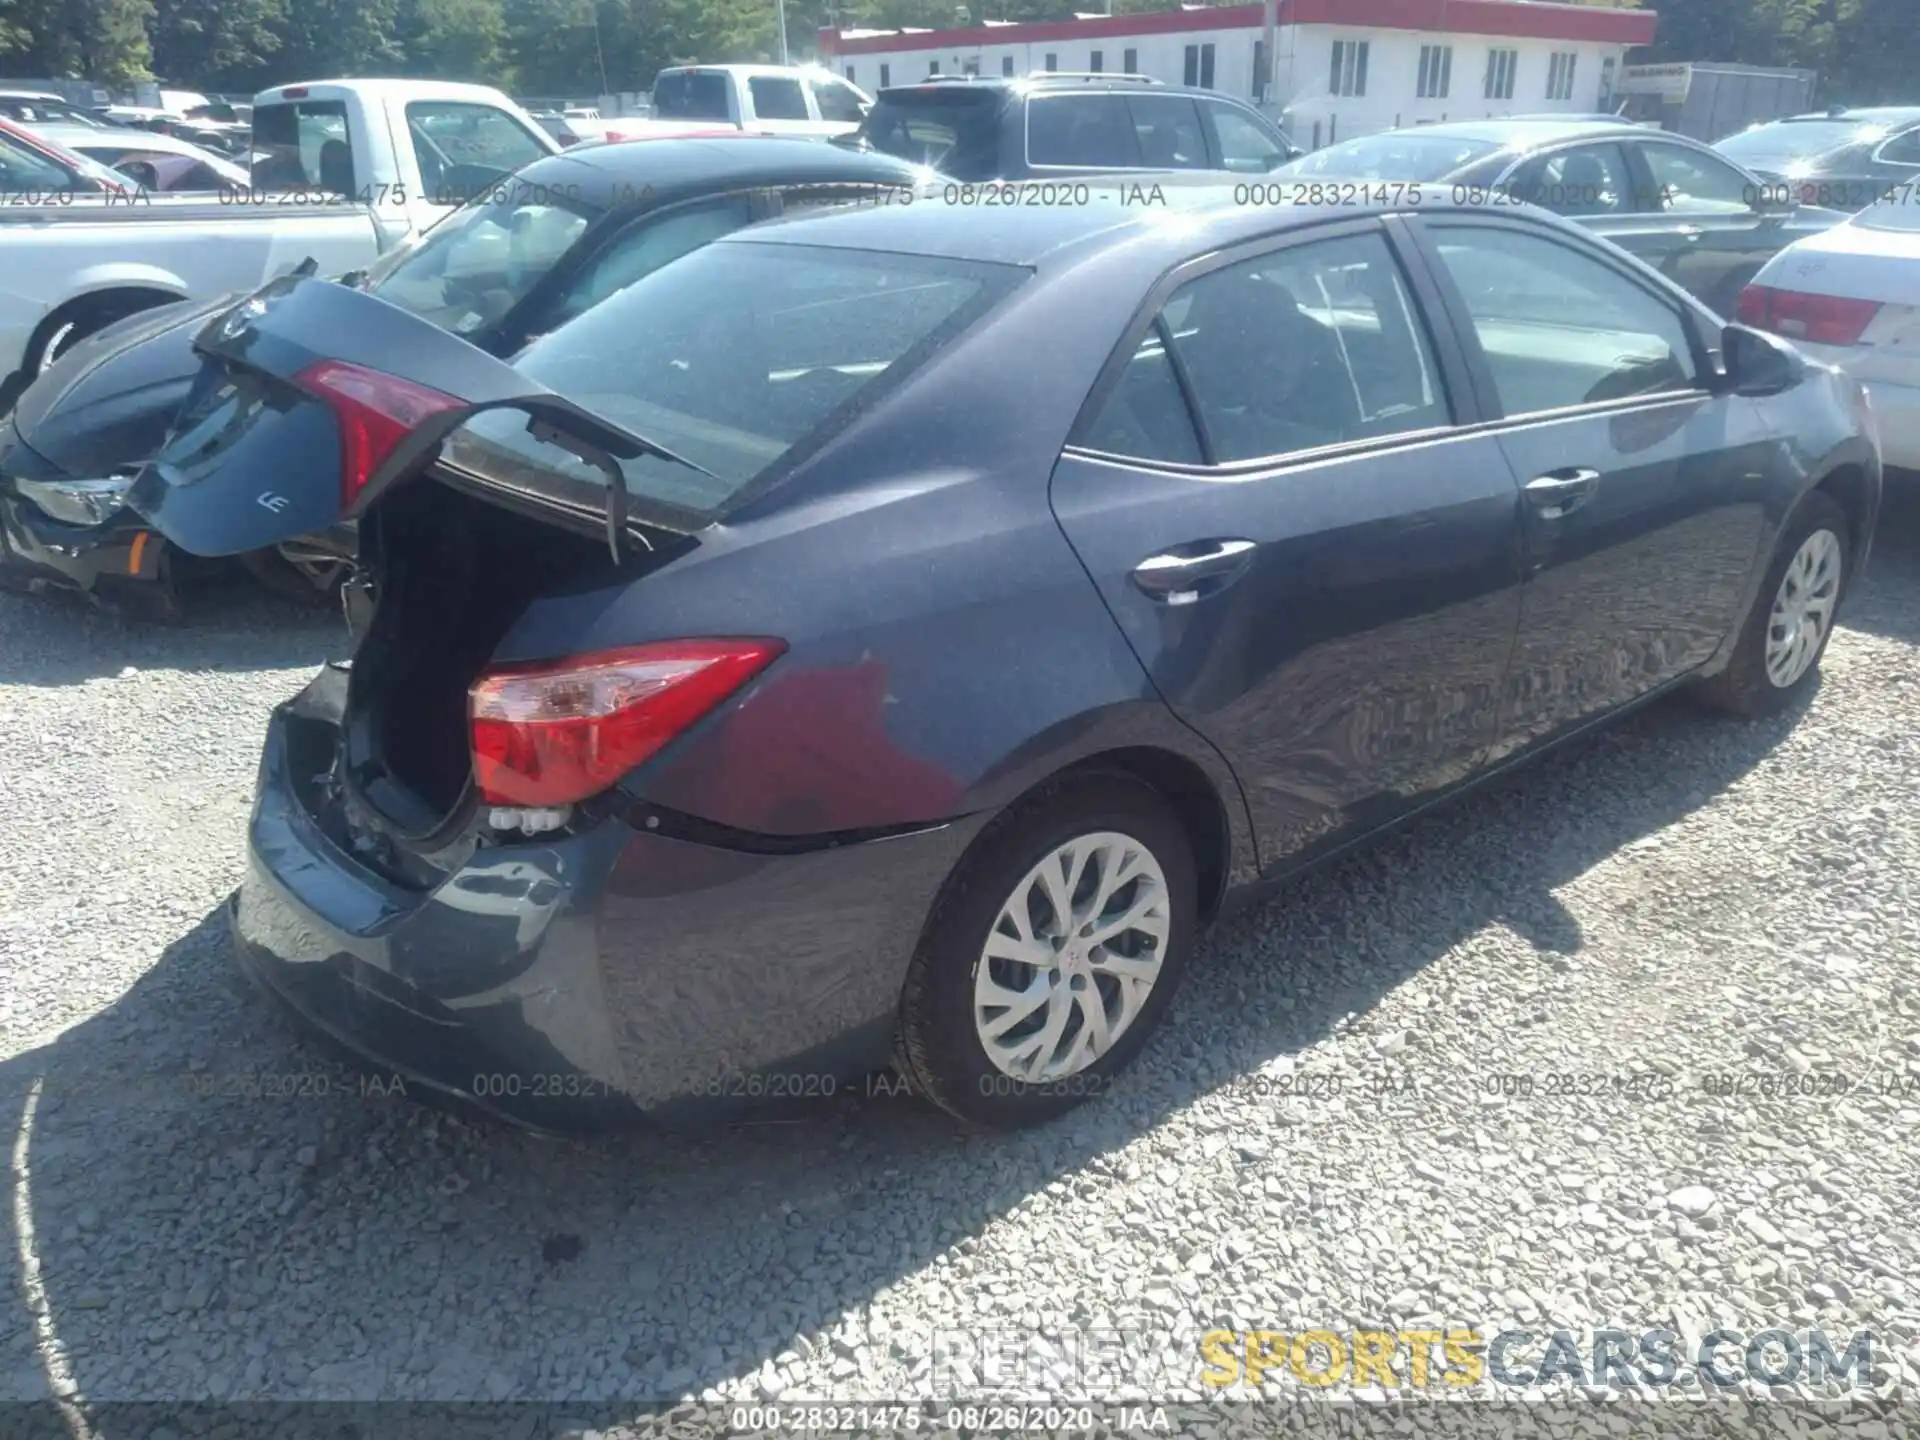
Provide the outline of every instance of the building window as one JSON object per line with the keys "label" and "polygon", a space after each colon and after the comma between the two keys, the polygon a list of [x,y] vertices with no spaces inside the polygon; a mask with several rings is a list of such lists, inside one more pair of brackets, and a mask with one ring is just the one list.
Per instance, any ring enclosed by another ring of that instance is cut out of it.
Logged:
{"label": "building window", "polygon": [[1010,55],[1002,58],[1001,67],[1001,72],[1004,77],[1010,77],[1014,75],[1014,59]]}
{"label": "building window", "polygon": [[1603,59],[1602,64],[1599,93],[1599,109],[1608,110],[1613,103],[1616,72],[1616,59],[1610,56]]}
{"label": "building window", "polygon": [[1549,75],[1547,85],[1546,98],[1550,100],[1571,100],[1573,93],[1573,83],[1577,54],[1573,52],[1555,52],[1550,57]]}
{"label": "building window", "polygon": [[1354,97],[1365,95],[1369,46],[1369,42],[1348,40],[1333,42],[1330,93],[1335,96]]}
{"label": "building window", "polygon": [[1420,51],[1417,91],[1418,98],[1446,98],[1450,95],[1451,46],[1423,45]]}
{"label": "building window", "polygon": [[844,67],[844,78],[851,83],[857,83],[855,69],[854,65],[848,65]]}
{"label": "building window", "polygon": [[969,76],[977,77],[980,72],[980,63],[977,57],[964,61],[964,73]]}
{"label": "building window", "polygon": [[1184,85],[1210,89],[1214,87],[1215,45],[1211,43],[1185,46],[1184,57]]}
{"label": "building window", "polygon": [[929,62],[929,76],[938,76],[941,72],[941,62],[936,59]]}
{"label": "building window", "polygon": [[1253,67],[1253,76],[1250,94],[1256,104],[1265,103],[1269,68],[1266,62],[1265,41],[1257,38],[1254,42]]}
{"label": "building window", "polygon": [[1090,59],[1089,70],[1094,73],[1101,73],[1103,69],[1103,51],[1095,49],[1090,52]]}
{"label": "building window", "polygon": [[1511,49],[1493,49],[1489,51],[1484,89],[1485,98],[1491,100],[1510,100],[1513,96],[1517,67],[1518,51]]}
{"label": "building window", "polygon": [[1058,60],[1057,53],[1049,52],[1044,55],[1044,69],[1048,72],[1056,72],[1058,69]]}
{"label": "building window", "polygon": [[890,86],[890,65],[886,63],[880,64],[879,79],[879,84],[880,88],[886,88]]}
{"label": "building window", "polygon": [[1128,48],[1123,51],[1123,73],[1132,74],[1138,73],[1138,62],[1137,49]]}

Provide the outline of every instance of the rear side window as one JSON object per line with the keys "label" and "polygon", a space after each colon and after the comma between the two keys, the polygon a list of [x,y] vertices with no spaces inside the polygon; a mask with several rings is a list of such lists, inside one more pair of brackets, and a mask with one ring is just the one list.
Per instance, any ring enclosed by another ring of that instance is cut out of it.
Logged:
{"label": "rear side window", "polygon": [[1197,106],[1192,99],[1182,96],[1130,96],[1127,103],[1136,137],[1139,164],[1150,169],[1206,169],[1209,164],[1207,145]]}
{"label": "rear side window", "polygon": [[550,153],[528,130],[506,112],[487,104],[436,101],[408,103],[405,114],[427,197],[440,203],[463,203],[494,180]]}
{"label": "rear side window", "polygon": [[[1445,426],[1451,419],[1436,365],[1395,260],[1380,235],[1372,234],[1294,246],[1206,273],[1178,289],[1158,316],[1159,345],[1170,339],[1201,426],[1208,460],[1227,463],[1272,457],[1334,444]],[[1137,355],[1085,441],[1112,451],[1127,433],[1148,435],[1156,449],[1119,448],[1142,458],[1182,459],[1164,380],[1174,368],[1151,355],[1152,342]]]}
{"label": "rear side window", "polygon": [[253,184],[269,190],[319,189],[342,196],[354,193],[355,162],[344,101],[305,101],[261,106],[255,111],[253,137],[255,154]]}
{"label": "rear side window", "polygon": [[1920,166],[1920,126],[1890,138],[1877,152],[1875,158],[1885,163]]}
{"label": "rear side window", "polygon": [[1504,414],[1515,415],[1690,388],[1696,372],[1682,318],[1676,307],[1601,261],[1557,240],[1504,227],[1449,225],[1433,230],[1439,254],[1463,300],[1492,375]]}
{"label": "rear side window", "polygon": [[1125,96],[1109,95],[1034,96],[1028,103],[1027,158],[1030,165],[1091,168],[1134,167],[1140,163]]}
{"label": "rear side window", "polygon": [[804,121],[809,119],[804,93],[799,80],[777,77],[753,77],[749,82],[749,90],[756,118],[764,120],[795,120]]}
{"label": "rear side window", "polygon": [[652,92],[652,115],[661,119],[727,121],[731,119],[729,85],[725,74],[718,72],[682,72],[661,74],[656,78]]}
{"label": "rear side window", "polygon": [[1618,213],[1634,208],[1633,188],[1624,153],[1617,144],[1578,147],[1529,162],[1517,172],[1511,187],[1518,198],[1566,216],[1581,217]]}
{"label": "rear side window", "polygon": [[1741,172],[1715,157],[1667,144],[1647,144],[1641,149],[1650,171],[1658,200],[1656,207],[1670,212],[1747,214],[1752,210],[1754,199],[1749,182]]}
{"label": "rear side window", "polygon": [[[677,452],[700,470],[648,455],[621,464],[628,491],[687,518],[710,519],[755,479],[909,374],[1026,275],[1018,268],[923,257],[731,241],[707,246],[666,265],[528,347],[515,360],[515,369],[613,423]],[[605,487],[599,471],[527,436],[524,417],[498,411],[477,417],[447,444],[447,460],[475,472],[526,476],[520,483]]]}

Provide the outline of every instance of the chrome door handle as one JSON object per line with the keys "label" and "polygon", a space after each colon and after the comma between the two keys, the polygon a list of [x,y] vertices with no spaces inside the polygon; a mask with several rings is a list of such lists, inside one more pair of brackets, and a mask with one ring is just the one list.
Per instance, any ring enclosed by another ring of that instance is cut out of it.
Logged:
{"label": "chrome door handle", "polygon": [[1251,563],[1257,548],[1256,542],[1241,537],[1190,542],[1141,561],[1130,574],[1136,586],[1147,595],[1169,605],[1188,605],[1232,583]]}
{"label": "chrome door handle", "polygon": [[1570,467],[1537,477],[1523,488],[1523,495],[1542,519],[1559,519],[1585,504],[1596,490],[1602,473],[1592,468]]}

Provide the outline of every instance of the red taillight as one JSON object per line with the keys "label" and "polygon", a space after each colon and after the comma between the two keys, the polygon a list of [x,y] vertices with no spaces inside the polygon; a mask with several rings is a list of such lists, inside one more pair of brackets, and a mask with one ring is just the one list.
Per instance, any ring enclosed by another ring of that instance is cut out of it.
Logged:
{"label": "red taillight", "polygon": [[573,803],[601,792],[705,716],[786,651],[784,641],[761,639],[704,639],[663,642],[573,658],[563,662],[500,667],[482,676],[470,689],[469,708],[475,780],[483,801],[498,806],[549,807]]}
{"label": "red taillight", "polygon": [[1767,286],[1749,285],[1740,293],[1736,318],[1742,323],[1791,338],[1816,343],[1841,346],[1856,344],[1881,307],[1874,301],[1785,290]]}
{"label": "red taillight", "polygon": [[401,378],[337,360],[321,360],[294,375],[292,382],[329,405],[340,425],[342,457],[339,500],[344,514],[353,504],[374,473],[414,429],[435,414],[460,407],[463,402],[455,397]]}
{"label": "red taillight", "polygon": [[305,99],[309,94],[309,87],[296,85],[284,87],[280,93],[282,99],[291,100]]}

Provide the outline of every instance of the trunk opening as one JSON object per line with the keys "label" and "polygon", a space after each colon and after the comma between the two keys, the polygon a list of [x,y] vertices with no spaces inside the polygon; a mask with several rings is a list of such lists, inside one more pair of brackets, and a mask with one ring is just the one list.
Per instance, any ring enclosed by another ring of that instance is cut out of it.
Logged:
{"label": "trunk opening", "polygon": [[379,589],[375,611],[353,661],[344,760],[355,789],[405,835],[425,835],[449,822],[468,800],[471,769],[467,690],[528,606],[545,595],[607,585],[647,564],[645,551],[616,568],[604,543],[471,496],[447,484],[427,481],[399,487],[370,511],[362,530]]}

